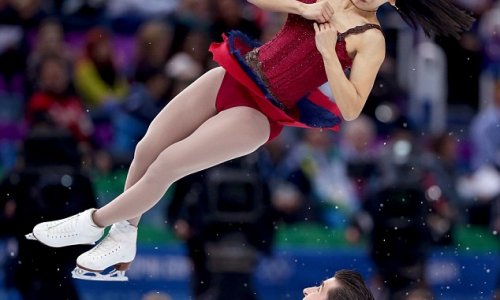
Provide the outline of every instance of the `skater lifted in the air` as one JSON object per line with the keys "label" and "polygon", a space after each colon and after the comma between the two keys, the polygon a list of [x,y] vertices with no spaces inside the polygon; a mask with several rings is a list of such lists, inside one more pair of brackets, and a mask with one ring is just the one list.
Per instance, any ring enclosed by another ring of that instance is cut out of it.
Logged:
{"label": "skater lifted in the air", "polygon": [[[92,249],[78,257],[73,277],[102,280],[126,280],[124,274],[136,253],[137,226],[141,215],[153,207],[175,181],[187,175],[250,153],[278,135],[283,126],[293,126],[336,130],[341,120],[353,120],[359,115],[372,88],[376,76],[385,56],[385,41],[376,14],[378,8],[387,3],[395,7],[405,21],[414,27],[420,26],[428,34],[438,34],[458,37],[460,33],[470,27],[473,18],[451,4],[451,0],[318,0],[247,0],[251,3],[265,10],[288,13],[288,19],[281,31],[269,42],[259,45],[240,32],[230,32],[221,44],[212,44],[210,48],[215,61],[222,66],[207,72],[172,100],[152,122],[145,136],[137,145],[125,184],[125,191],[110,203],[99,209],[91,209],[66,219],[38,224],[27,237],[53,247],[62,247],[77,244],[91,244],[101,239],[106,227],[112,225],[108,234]],[[331,88],[336,104],[316,88],[327,82]],[[110,273],[102,274],[104,270],[112,266],[116,269]]]}

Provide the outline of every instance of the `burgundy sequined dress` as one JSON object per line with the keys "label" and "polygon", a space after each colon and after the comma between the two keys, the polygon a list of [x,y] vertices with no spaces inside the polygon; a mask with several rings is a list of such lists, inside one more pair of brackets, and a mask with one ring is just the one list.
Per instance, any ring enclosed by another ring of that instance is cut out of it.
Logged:
{"label": "burgundy sequined dress", "polygon": [[[223,36],[223,43],[213,43],[209,49],[212,53],[215,61],[220,65],[243,86],[248,90],[258,109],[271,120],[281,125],[308,128],[320,128],[332,130],[338,130],[341,118],[338,106],[317,88],[328,81],[322,57],[315,45],[315,34],[313,22],[298,15],[290,14],[284,26],[273,39],[262,45],[237,30]],[[342,67],[346,70],[352,66],[352,61],[347,52],[344,37],[350,33],[358,33],[370,28],[379,28],[378,25],[367,24],[352,29],[339,35],[336,47],[336,51]],[[302,0],[302,2],[312,3],[316,0]]]}

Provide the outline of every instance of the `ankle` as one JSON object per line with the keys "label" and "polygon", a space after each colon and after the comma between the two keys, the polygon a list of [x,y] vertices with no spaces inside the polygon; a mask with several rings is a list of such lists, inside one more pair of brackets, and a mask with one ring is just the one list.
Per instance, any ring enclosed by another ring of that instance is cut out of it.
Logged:
{"label": "ankle", "polygon": [[100,228],[104,228],[107,226],[103,224],[105,223],[99,221],[98,208],[91,213],[91,220],[94,225]]}
{"label": "ankle", "polygon": [[126,220],[125,222],[131,226],[134,226],[132,227],[138,228],[138,223],[136,222],[134,222],[130,220]]}
{"label": "ankle", "polygon": [[128,220],[122,220],[124,221],[120,221],[113,224],[113,226],[117,226],[121,228],[125,228],[127,229],[136,231],[138,228],[139,227],[133,224],[133,223]]}

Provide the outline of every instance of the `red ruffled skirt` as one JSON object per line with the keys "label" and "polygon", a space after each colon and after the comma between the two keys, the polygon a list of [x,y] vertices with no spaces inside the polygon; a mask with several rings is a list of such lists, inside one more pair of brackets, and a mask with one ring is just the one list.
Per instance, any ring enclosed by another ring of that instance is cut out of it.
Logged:
{"label": "red ruffled skirt", "polygon": [[[266,115],[271,122],[271,135],[273,135],[273,122],[282,126],[291,126],[305,128],[320,128],[337,131],[342,120],[340,112],[336,104],[332,101],[318,89],[310,92],[297,100],[294,106],[284,109],[279,100],[274,98],[263,83],[262,79],[247,65],[244,58],[245,54],[259,46],[257,42],[253,41],[239,31],[231,31],[228,36],[223,35],[224,42],[220,43],[211,43],[209,50],[213,55],[213,59],[226,70],[226,74],[231,75],[235,80],[224,80],[220,92],[224,97],[223,102],[229,102],[234,101],[233,105],[227,103],[223,106],[236,106],[245,104],[238,104],[239,97],[231,97],[227,94],[243,89],[245,91],[238,91],[240,95],[246,95],[246,103],[250,99],[255,105],[246,105],[252,106]],[[226,84],[234,84],[236,80],[240,84],[236,86],[227,87]],[[270,137],[270,139],[274,138],[279,132]]]}

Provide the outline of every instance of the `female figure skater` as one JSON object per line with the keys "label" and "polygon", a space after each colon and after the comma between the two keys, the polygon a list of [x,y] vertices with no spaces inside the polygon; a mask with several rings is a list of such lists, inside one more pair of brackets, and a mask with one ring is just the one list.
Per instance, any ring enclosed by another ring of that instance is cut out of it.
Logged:
{"label": "female figure skater", "polygon": [[[371,90],[377,73],[385,55],[385,42],[376,15],[377,9],[387,3],[395,7],[406,21],[415,28],[419,24],[427,34],[457,35],[470,26],[474,19],[445,0],[247,0],[262,9],[289,14],[286,24],[272,40],[263,45],[256,44],[240,32],[230,32],[222,44],[212,44],[210,49],[215,59],[221,66],[206,73],[172,100],[153,121],[143,139],[138,143],[125,185],[125,191],[110,203],[99,209],[91,209],[65,219],[37,224],[28,236],[54,248],[77,244],[93,244],[102,237],[105,227],[112,225],[110,231],[97,246],[79,256],[73,277],[97,280],[126,280],[124,273],[135,256],[137,228],[140,216],[156,204],[173,182],[187,175],[252,152],[278,135],[284,125],[335,130],[342,119],[353,120],[359,115]],[[326,81],[332,89],[336,105],[316,89]],[[104,274],[104,270],[112,266],[116,267],[112,272]]]}

